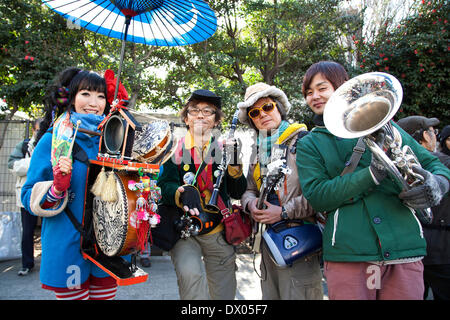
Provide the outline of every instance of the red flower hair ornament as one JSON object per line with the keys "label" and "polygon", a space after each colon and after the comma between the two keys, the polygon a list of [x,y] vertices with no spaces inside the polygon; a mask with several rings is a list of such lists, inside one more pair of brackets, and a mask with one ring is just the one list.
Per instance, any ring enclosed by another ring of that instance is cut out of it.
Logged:
{"label": "red flower hair ornament", "polygon": [[117,78],[112,70],[109,69],[105,71],[104,76],[106,84],[107,101],[111,105],[111,109],[109,113],[102,121],[99,125],[97,129],[101,130],[108,120],[113,113],[121,109],[127,109],[128,101],[128,94],[125,88],[119,80],[119,87],[116,99],[116,103],[113,103],[114,95],[116,87]]}

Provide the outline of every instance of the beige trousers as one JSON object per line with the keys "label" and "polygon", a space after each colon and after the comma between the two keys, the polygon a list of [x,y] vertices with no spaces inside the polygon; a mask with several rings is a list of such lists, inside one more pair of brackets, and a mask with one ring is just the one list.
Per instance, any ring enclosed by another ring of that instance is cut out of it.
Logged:
{"label": "beige trousers", "polygon": [[266,244],[262,240],[261,251],[262,258],[261,261],[261,278],[262,300],[323,300],[322,275],[320,268],[319,256],[315,255],[305,258],[297,260],[291,267],[282,268],[277,266],[272,260]]}
{"label": "beige trousers", "polygon": [[234,247],[226,243],[221,231],[213,234],[207,235],[194,236],[187,239],[180,239],[170,251],[171,258],[175,268],[178,283],[180,300],[197,300],[201,299],[206,300],[210,299],[219,300],[234,300],[236,292],[236,257]]}

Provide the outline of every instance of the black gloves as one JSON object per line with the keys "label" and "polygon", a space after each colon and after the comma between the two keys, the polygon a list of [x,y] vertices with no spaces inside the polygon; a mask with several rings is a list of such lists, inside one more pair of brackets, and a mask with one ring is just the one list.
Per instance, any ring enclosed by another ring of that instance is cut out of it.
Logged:
{"label": "black gloves", "polygon": [[439,175],[435,175],[423,169],[418,166],[414,165],[412,168],[413,171],[423,176],[424,178],[424,183],[413,188],[408,191],[403,191],[399,194],[399,198],[403,200],[406,205],[412,208],[416,209],[420,209],[429,208],[435,206],[439,204],[443,196],[448,192],[449,188],[449,183],[448,179],[444,177]]}
{"label": "black gloves", "polygon": [[196,208],[200,211],[202,211],[202,207],[201,202],[200,195],[198,191],[194,186],[190,185],[183,185],[184,190],[185,191],[180,193],[180,202],[181,202],[183,206],[187,206],[190,210]]}

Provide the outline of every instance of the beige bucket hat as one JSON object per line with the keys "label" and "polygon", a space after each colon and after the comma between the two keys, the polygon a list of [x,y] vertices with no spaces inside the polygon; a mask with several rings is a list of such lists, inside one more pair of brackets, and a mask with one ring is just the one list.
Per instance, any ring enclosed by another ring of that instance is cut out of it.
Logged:
{"label": "beige bucket hat", "polygon": [[257,83],[247,88],[246,93],[245,91],[244,101],[237,104],[237,106],[239,109],[238,118],[241,123],[246,124],[251,126],[247,113],[247,109],[252,106],[255,102],[261,98],[266,97],[270,97],[274,99],[280,109],[280,111],[283,115],[287,115],[291,107],[291,105],[286,95],[283,91],[279,89],[274,86],[271,86],[265,83]]}

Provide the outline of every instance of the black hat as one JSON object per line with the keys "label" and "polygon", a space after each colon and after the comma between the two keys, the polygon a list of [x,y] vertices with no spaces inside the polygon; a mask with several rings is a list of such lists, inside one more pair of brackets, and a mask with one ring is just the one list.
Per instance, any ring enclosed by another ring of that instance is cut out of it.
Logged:
{"label": "black hat", "polygon": [[189,101],[190,101],[194,99],[203,101],[210,102],[215,105],[218,109],[221,109],[221,97],[217,96],[215,93],[208,90],[203,89],[199,89],[199,90],[194,91],[188,100]]}
{"label": "black hat", "polygon": [[443,128],[442,133],[441,131],[439,138],[440,136],[440,143],[443,144],[444,144],[444,142],[450,135],[450,125],[447,125]]}
{"label": "black hat", "polygon": [[420,130],[425,130],[429,128],[430,127],[438,125],[441,122],[436,118],[428,118],[421,116],[411,116],[404,118],[400,119],[397,123],[401,128],[411,135]]}

